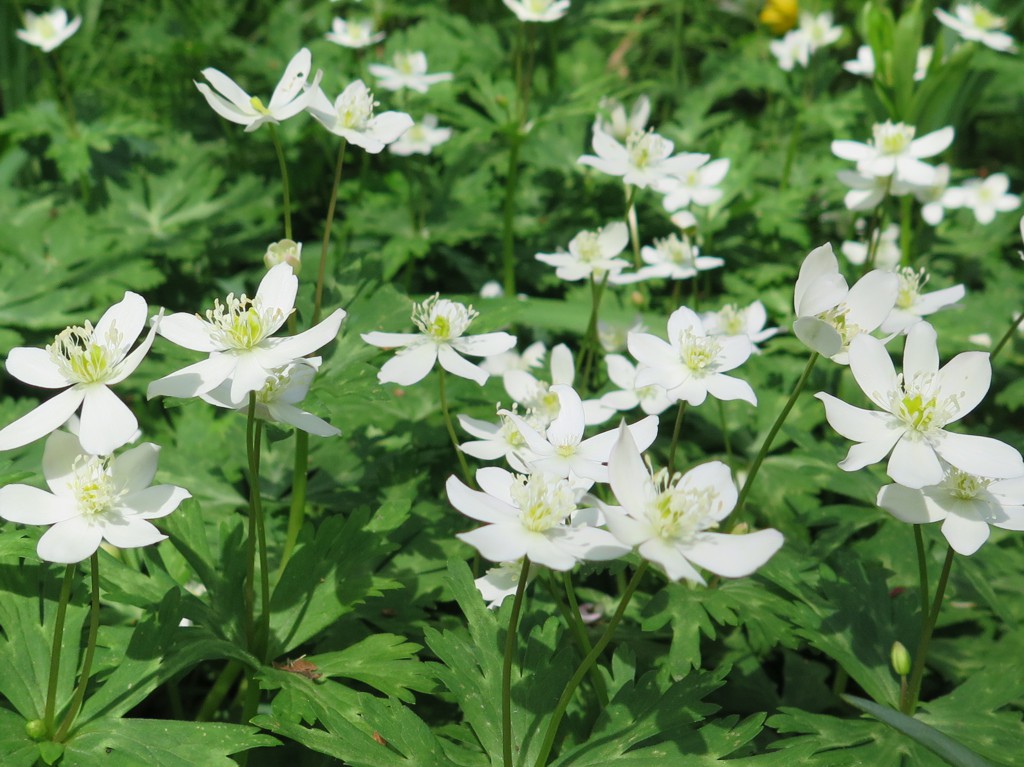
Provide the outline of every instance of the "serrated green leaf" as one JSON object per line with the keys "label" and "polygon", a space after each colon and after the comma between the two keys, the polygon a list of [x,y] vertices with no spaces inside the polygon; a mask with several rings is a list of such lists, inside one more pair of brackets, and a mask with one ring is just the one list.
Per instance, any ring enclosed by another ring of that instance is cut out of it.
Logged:
{"label": "serrated green leaf", "polygon": [[31,739],[26,733],[26,720],[21,716],[4,708],[0,708],[0,754],[3,758],[4,767],[33,767],[39,755],[38,744]]}
{"label": "serrated green leaf", "polygon": [[411,691],[430,692],[435,686],[432,673],[427,666],[419,661],[414,654],[421,648],[402,637],[390,634],[374,634],[341,651],[310,656],[308,660],[316,665],[320,673],[327,677],[339,677],[357,680],[406,703],[412,703],[416,700]]}

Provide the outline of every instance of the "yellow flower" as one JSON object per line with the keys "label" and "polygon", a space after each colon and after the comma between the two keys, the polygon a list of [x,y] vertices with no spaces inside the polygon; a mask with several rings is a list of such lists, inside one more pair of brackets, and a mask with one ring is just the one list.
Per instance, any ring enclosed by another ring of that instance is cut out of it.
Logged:
{"label": "yellow flower", "polygon": [[782,34],[796,26],[798,15],[798,0],[767,0],[759,16],[759,20],[768,27],[774,34]]}

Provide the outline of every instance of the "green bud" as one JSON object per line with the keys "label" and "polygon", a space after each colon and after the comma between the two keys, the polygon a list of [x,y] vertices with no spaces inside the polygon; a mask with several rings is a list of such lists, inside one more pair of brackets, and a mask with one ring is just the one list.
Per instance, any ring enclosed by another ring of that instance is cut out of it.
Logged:
{"label": "green bud", "polygon": [[45,739],[47,735],[47,728],[45,722],[40,719],[33,719],[35,720],[28,721],[25,726],[25,731],[28,737],[35,741],[40,741]]}
{"label": "green bud", "polygon": [[905,676],[909,674],[911,670],[911,657],[905,646],[901,642],[897,641],[893,643],[891,651],[891,663],[894,670],[899,676]]}

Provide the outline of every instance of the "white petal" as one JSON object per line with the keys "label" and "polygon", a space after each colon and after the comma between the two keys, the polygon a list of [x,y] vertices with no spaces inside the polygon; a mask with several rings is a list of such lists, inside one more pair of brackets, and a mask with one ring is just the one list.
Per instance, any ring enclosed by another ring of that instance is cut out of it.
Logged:
{"label": "white petal", "polygon": [[244,112],[211,90],[207,84],[193,81],[197,88],[205,98],[212,109],[220,116],[236,124],[249,125],[256,119],[255,113]]}
{"label": "white petal", "polygon": [[379,348],[390,349],[400,348],[411,345],[415,342],[422,343],[425,337],[419,333],[392,333],[375,331],[361,334],[362,341]]}
{"label": "white petal", "polygon": [[477,491],[468,487],[455,476],[450,476],[446,483],[446,489],[450,503],[458,510],[467,516],[475,520],[491,524],[508,524],[517,518],[518,512],[510,505],[484,492]]}
{"label": "white petal", "polygon": [[495,524],[486,526],[464,533],[460,533],[455,536],[478,550],[481,555],[490,561],[497,562],[515,561],[523,557],[526,553],[528,541],[523,540],[522,529],[516,530],[515,526],[507,524]]}
{"label": "white petal", "polygon": [[210,391],[228,379],[235,367],[238,358],[230,354],[212,353],[209,358],[181,369],[149,384],[147,391],[147,400],[157,396],[167,396],[181,398],[190,398]]}
{"label": "white petal", "polygon": [[48,434],[63,425],[76,410],[85,397],[84,389],[76,386],[63,391],[7,426],[0,431],[0,450],[9,450],[26,445]]}
{"label": "white petal", "polygon": [[27,347],[18,347],[11,350],[6,362],[7,371],[14,377],[23,382],[37,387],[53,389],[64,388],[72,384],[58,369],[49,352],[43,349]]}
{"label": "white petal", "polygon": [[[917,322],[907,334],[903,360],[903,373],[907,380],[911,380],[919,374],[933,375],[939,370],[939,359],[937,347],[937,336],[933,327],[925,322]],[[852,364],[852,344],[851,346],[851,366]]]}
{"label": "white petal", "polygon": [[167,538],[158,529],[145,519],[137,518],[111,520],[102,528],[102,536],[111,544],[119,548],[136,548],[154,544]]}
{"label": "white petal", "polygon": [[70,497],[74,494],[69,484],[74,478],[74,466],[77,460],[84,452],[77,436],[65,431],[58,430],[51,433],[47,439],[44,447],[42,465],[43,473],[48,486],[55,495],[66,497]]}
{"label": "white petal", "polygon": [[811,350],[829,358],[833,357],[842,350],[842,337],[832,325],[815,317],[807,316],[802,316],[795,321],[793,327],[794,335]]}
{"label": "white petal", "polygon": [[577,392],[570,386],[556,384],[551,387],[551,391],[558,396],[560,407],[558,415],[547,428],[546,433],[547,440],[555,447],[573,445],[579,445],[585,428],[585,420],[582,402]]}
{"label": "white petal", "polygon": [[174,313],[161,319],[158,331],[160,335],[179,346],[196,351],[207,353],[222,350],[221,346],[214,343],[210,335],[211,325],[194,314],[182,313]]}
{"label": "white petal", "polygon": [[686,557],[693,563],[723,577],[734,578],[748,576],[760,567],[780,549],[784,541],[781,533],[773,529],[767,529],[743,535],[731,535],[705,532],[700,534],[694,542],[686,550]]}
{"label": "white petal", "polygon": [[79,432],[79,439],[85,452],[95,455],[109,455],[131,440],[138,428],[137,419],[130,409],[106,386],[95,385],[86,388],[84,400],[82,404]]}
{"label": "white petal", "polygon": [[[306,81],[311,69],[311,55],[309,49],[304,47],[292,57],[267,106],[270,111],[275,112],[301,94],[302,88]],[[279,115],[279,119],[285,118]]]}
{"label": "white petal", "polygon": [[866,334],[859,334],[851,341],[849,349],[849,359],[851,371],[860,388],[875,404],[884,409],[889,408],[889,394],[897,388],[897,377],[891,357],[882,342]]}
{"label": "white petal", "polygon": [[928,442],[922,439],[913,439],[908,436],[899,440],[894,448],[887,467],[887,474],[898,483],[913,489],[940,483],[943,477],[943,469],[935,450]]}
{"label": "white petal", "polygon": [[77,506],[73,500],[55,495],[34,487],[18,484],[12,484],[0,488],[0,517],[12,522],[33,525],[49,525],[68,519],[77,514]]}
{"label": "white petal", "polygon": [[[285,322],[293,310],[297,291],[298,280],[289,264],[282,262],[269,269],[260,282],[254,300],[261,308],[275,311],[280,317],[279,327]],[[276,331],[277,327],[267,333],[269,335]]]}
{"label": "white petal", "polygon": [[571,350],[564,344],[559,344],[552,348],[550,358],[551,384],[564,384],[570,386],[574,383],[575,373],[575,369]]}
{"label": "white petal", "polygon": [[308,355],[334,340],[338,334],[341,323],[346,316],[346,311],[338,309],[315,326],[292,337],[269,339],[264,343],[276,353],[292,360]]}
{"label": "white petal", "polygon": [[929,158],[942,152],[950,146],[954,138],[954,129],[948,126],[920,137],[912,141],[910,145],[910,151],[913,156],[920,159]]}
{"label": "white petal", "polygon": [[483,492],[514,508],[514,503],[511,493],[511,488],[516,481],[514,475],[505,469],[498,467],[485,467],[477,470],[475,477],[478,484]]}
{"label": "white petal", "polygon": [[940,400],[953,399],[958,407],[953,421],[974,410],[988,392],[991,380],[991,366],[988,352],[961,352],[938,371],[936,378],[936,397]]}
{"label": "white petal", "polygon": [[278,423],[285,423],[315,436],[328,437],[340,435],[340,430],[317,416],[302,410],[286,402],[278,401],[267,406],[271,418]]}
{"label": "white petal", "polygon": [[975,553],[988,539],[990,532],[988,524],[981,520],[970,520],[955,514],[950,514],[944,521],[941,529],[951,548],[961,555],[969,556]]}
{"label": "white petal", "polygon": [[866,331],[872,331],[879,326],[895,305],[899,289],[899,278],[893,273],[876,270],[868,273],[852,286],[846,300],[849,307],[846,320]]}
{"label": "white petal", "polygon": [[516,337],[504,332],[495,332],[469,336],[453,339],[450,343],[452,347],[462,354],[484,357],[496,355],[514,348],[516,344]]}
{"label": "white petal", "polygon": [[943,431],[936,439],[935,450],[945,461],[967,473],[990,478],[1012,478],[1024,474],[1024,464],[1020,453],[1013,447],[993,438],[974,435],[960,434]]}
{"label": "white petal", "polygon": [[207,68],[202,70],[202,74],[216,90],[238,108],[251,107],[251,97],[243,90],[229,77],[215,68]]}
{"label": "white petal", "polygon": [[631,515],[638,517],[643,515],[650,497],[653,493],[652,480],[633,437],[623,421],[620,425],[617,438],[612,448],[608,463],[608,469],[610,484],[616,499]]}
{"label": "white petal", "polygon": [[229,398],[231,402],[241,403],[247,400],[251,392],[259,392],[267,382],[270,372],[261,364],[258,356],[250,353],[236,354],[236,364],[231,376]]}
{"label": "white petal", "polygon": [[161,309],[161,314],[154,318],[154,322],[142,343],[138,346],[117,365],[114,374],[107,379],[107,385],[113,385],[119,383],[129,376],[137,368],[151,348],[160,322],[163,318]]}
{"label": "white petal", "polygon": [[709,377],[705,382],[708,393],[718,399],[723,401],[742,400],[756,406],[757,398],[751,386],[745,380],[722,374],[717,374]]}
{"label": "white petal", "polygon": [[143,443],[115,457],[111,464],[111,476],[115,483],[128,493],[136,493],[148,487],[155,477],[161,447],[151,443]]}
{"label": "white petal", "polygon": [[437,358],[443,368],[454,375],[471,380],[482,386],[490,376],[485,370],[462,357],[457,351],[447,344],[442,344],[437,347]]}
{"label": "white petal", "polygon": [[37,545],[37,553],[42,560],[65,564],[77,563],[89,557],[98,549],[102,539],[102,530],[100,526],[90,524],[81,516],[77,516],[55,524],[41,537]]}
{"label": "white petal", "polygon": [[704,579],[690,563],[679,549],[658,537],[642,542],[638,548],[639,552],[644,558],[661,565],[670,580],[677,581],[683,578],[695,583],[704,584]]}
{"label": "white petal", "polygon": [[123,498],[123,504],[128,512],[143,519],[150,519],[163,517],[169,515],[184,501],[191,498],[191,494],[183,488],[172,485],[164,484],[145,488],[139,491],[132,492]]}
{"label": "white petal", "polygon": [[891,484],[883,487],[879,491],[876,502],[878,506],[884,509],[901,521],[913,524],[920,524],[938,521],[945,518],[947,514],[928,502],[921,489],[911,489],[898,484]]}
{"label": "white petal", "polygon": [[94,338],[106,338],[111,330],[115,330],[121,342],[116,346],[118,359],[123,358],[128,350],[145,327],[148,316],[148,309],[146,301],[139,295],[133,292],[127,291],[122,300],[108,308],[97,323],[94,329]]}

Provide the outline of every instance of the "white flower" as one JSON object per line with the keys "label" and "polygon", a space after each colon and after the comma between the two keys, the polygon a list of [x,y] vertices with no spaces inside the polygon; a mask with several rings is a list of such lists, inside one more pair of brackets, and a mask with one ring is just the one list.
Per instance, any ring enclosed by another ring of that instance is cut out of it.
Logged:
{"label": "white flower", "polygon": [[[917,187],[889,176],[881,177],[863,174],[853,170],[841,170],[836,174],[839,181],[850,188],[844,197],[844,204],[850,210],[856,211],[873,210],[888,196],[898,197],[909,193]],[[933,178],[931,183],[937,183],[938,178]],[[938,175],[938,168],[934,168],[936,175]]]}
{"label": "white flower", "polygon": [[598,338],[602,348],[606,352],[620,352],[626,349],[628,335],[632,332],[643,332],[647,330],[642,318],[638,317],[630,326],[599,321],[598,326]]}
{"label": "white flower", "polygon": [[879,329],[885,334],[905,334],[914,323],[920,321],[921,317],[932,314],[957,302],[965,295],[965,287],[961,284],[929,293],[923,293],[922,289],[930,278],[924,269],[916,270],[908,266],[897,271],[899,282],[899,290],[896,304]]}
{"label": "white flower", "polygon": [[439,128],[436,115],[426,113],[421,120],[415,123],[396,141],[389,146],[389,151],[395,155],[406,156],[414,154],[429,155],[435,147],[445,143],[449,140],[452,134],[452,128]]}
{"label": "white flower", "polygon": [[892,176],[894,180],[922,186],[932,185],[936,169],[920,160],[939,154],[951,145],[954,135],[954,129],[948,126],[915,139],[916,127],[900,122],[895,124],[888,121],[873,125],[873,139],[867,143],[844,140],[833,141],[831,147],[834,154],[840,158],[856,162],[858,172],[865,175],[880,177]]}
{"label": "white flower", "polygon": [[994,14],[979,3],[959,3],[954,7],[955,16],[942,9],[935,9],[934,14],[942,24],[954,30],[966,40],[977,41],[988,47],[998,51],[1010,52],[1015,50],[1014,40],[1010,35],[1002,31],[1006,25],[1006,19]]}
{"label": "white flower", "polygon": [[103,540],[119,548],[134,548],[152,544],[167,538],[147,520],[166,516],[176,509],[182,501],[191,497],[185,489],[171,485],[149,486],[156,472],[159,447],[147,442],[114,457],[83,454],[78,438],[65,432],[55,431],[48,437],[43,456],[43,473],[50,492],[26,485],[14,484],[0,488],[0,516],[12,522],[33,525],[53,525],[38,541],[37,552],[42,560],[68,564],[79,562],[92,555]]}
{"label": "white flower", "polygon": [[964,182],[962,187],[948,189],[944,199],[945,206],[952,208],[962,207],[971,209],[979,223],[986,225],[994,220],[997,212],[1007,212],[1017,209],[1020,205],[1020,196],[1009,193],[1009,177],[1003,173],[994,173],[983,179],[970,179]]}
{"label": "white flower", "polygon": [[521,354],[513,349],[487,358],[482,361],[480,366],[491,375],[502,375],[513,370],[522,370],[526,371],[541,366],[547,350],[545,344],[541,341],[536,341],[528,346]]}
{"label": "white flower", "polygon": [[804,68],[808,66],[811,49],[811,42],[803,29],[795,29],[786,33],[783,38],[771,41],[768,48],[776,59],[780,68],[784,71],[792,71],[797,64]]}
{"label": "white flower", "polygon": [[393,66],[371,63],[368,67],[370,74],[377,78],[379,86],[389,91],[399,91],[406,88],[425,94],[431,85],[451,80],[453,76],[451,72],[427,74],[427,59],[423,50],[413,52],[396,52],[392,58]]}
{"label": "white flower", "polygon": [[605,394],[600,398],[601,404],[618,411],[629,411],[639,406],[647,415],[659,415],[671,406],[674,402],[663,387],[653,384],[638,387],[636,381],[639,368],[635,366],[624,356],[617,354],[608,354],[605,358],[609,379],[619,389]]}
{"label": "white flower", "polygon": [[289,239],[283,239],[269,245],[263,259],[266,267],[270,269],[281,263],[287,263],[296,275],[300,273],[302,264],[301,259],[302,244]]}
{"label": "white flower", "polygon": [[915,186],[910,189],[921,204],[921,214],[926,223],[932,226],[937,226],[944,218],[946,209],[952,209],[959,206],[962,200],[958,198],[959,192],[949,187],[950,177],[950,167],[946,164],[941,164],[935,167],[935,175],[931,184],[927,186]]}
{"label": "white flower", "polygon": [[[559,415],[560,407],[560,399],[551,388],[552,385],[572,386],[575,379],[575,366],[571,350],[564,344],[559,344],[552,348],[550,358],[550,383],[541,380],[525,369],[517,369],[507,370],[503,375],[503,383],[506,390],[516,403],[524,407],[532,417],[531,425],[536,424],[541,430]],[[614,414],[614,410],[602,405],[600,400],[588,400],[583,402],[585,424],[590,425],[602,423]]]}
{"label": "white flower", "polygon": [[[340,434],[339,430],[318,417],[294,406],[305,398],[322,361],[320,357],[298,359],[277,370],[272,371],[261,389],[256,392],[255,416],[267,421],[287,424],[313,435],[328,437]],[[247,407],[247,399],[240,401],[231,401],[230,394],[233,381],[229,379],[207,393],[200,395],[205,402],[229,409],[243,409]]]}
{"label": "white flower", "polygon": [[650,114],[650,99],[645,95],[641,95],[636,100],[628,116],[623,104],[616,99],[608,98],[603,98],[599,105],[599,109],[594,128],[603,132],[620,142],[625,142],[630,135],[635,132],[642,132],[646,129]]}
{"label": "white flower", "polygon": [[654,246],[644,246],[641,250],[641,258],[646,265],[632,275],[622,275],[622,279],[616,279],[612,281],[625,283],[647,279],[665,279],[680,280],[692,278],[700,272],[721,267],[724,263],[723,258],[712,256],[702,256],[696,243],[685,233],[681,239],[675,232],[666,237],[654,240]]}
{"label": "white flower", "polygon": [[216,93],[205,83],[194,82],[213,110],[229,121],[246,126],[245,132],[252,132],[266,123],[276,124],[297,114],[307,108],[322,76],[322,72],[318,71],[310,88],[306,87],[311,68],[311,55],[308,49],[302,48],[290,61],[283,76],[273,92],[270,102],[267,106],[257,97],[251,96],[243,90],[230,78],[215,68],[203,69],[202,74],[215,89]]}
{"label": "white flower", "polygon": [[[875,64],[873,52],[869,45],[862,45],[857,50],[856,59],[845,62],[842,66],[849,73],[870,79],[874,77],[875,71]],[[924,79],[933,56],[934,50],[931,46],[922,46],[917,52],[914,78],[916,82]]]}
{"label": "white flower", "polygon": [[644,188],[651,186],[660,190],[667,182],[667,177],[684,175],[706,162],[710,157],[704,154],[688,153],[673,155],[674,143],[652,131],[631,133],[624,145],[597,128],[593,132],[592,147],[597,155],[584,155],[577,159],[580,164],[592,167],[609,175],[622,177],[625,184]]}
{"label": "white flower", "polygon": [[994,439],[945,431],[944,427],[972,411],[988,391],[991,375],[989,356],[986,352],[963,352],[939,369],[935,330],[923,320],[913,325],[906,337],[903,372],[898,376],[882,342],[862,333],[850,345],[850,367],[856,381],[868,398],[885,412],[869,411],[848,404],[824,392],[814,395],[824,402],[827,420],[839,434],[856,442],[839,466],[846,471],[854,471],[881,460],[892,451],[887,468],[889,477],[906,487],[919,488],[941,482],[944,473],[940,459],[965,472],[996,478],[1008,478],[1024,474],[1024,463],[1016,450]]}
{"label": "white flower", "polygon": [[581,231],[569,242],[568,252],[550,253],[539,253],[534,257],[539,261],[556,267],[556,276],[567,281],[576,281],[587,278],[601,280],[606,273],[615,274],[629,266],[629,262],[616,257],[623,251],[629,242],[629,235],[626,223],[617,221],[603,228],[592,231]]}
{"label": "white flower", "polygon": [[[577,392],[569,386],[555,385],[551,387],[561,402],[558,414],[542,434],[524,419],[509,411],[501,411],[516,424],[532,456],[528,463],[533,470],[569,479],[577,478],[599,482],[607,482],[606,462],[616,435],[614,429],[583,440],[585,425],[583,404]],[[646,449],[657,437],[658,417],[651,415],[629,426],[636,440]]]}
{"label": "white flower", "polygon": [[665,186],[666,193],[663,202],[665,209],[672,212],[693,204],[701,206],[708,206],[719,200],[724,193],[718,188],[729,170],[730,162],[728,157],[708,162],[682,175],[670,178]]}
{"label": "white flower", "polygon": [[828,12],[814,14],[805,12],[800,14],[799,23],[799,29],[806,36],[808,45],[811,53],[835,43],[842,36],[843,28],[832,24],[833,18],[832,14]]}
{"label": "white flower", "polygon": [[413,120],[407,113],[390,111],[375,115],[374,110],[377,105],[372,93],[362,80],[357,80],[348,85],[332,104],[326,95],[318,86],[310,89],[312,95],[308,108],[311,115],[329,131],[372,154],[380,153],[385,146],[395,141],[413,125]]}
{"label": "white flower", "polygon": [[989,525],[1016,531],[1024,530],[1024,477],[999,480],[967,473],[946,465],[942,482],[919,489],[912,489],[898,485],[887,485],[879,490],[877,504],[900,520],[913,524],[920,524],[943,521],[941,531],[951,547],[960,554],[969,556],[976,552],[989,537]]}
{"label": "white flower", "polygon": [[361,337],[366,343],[383,348],[399,348],[399,352],[383,366],[378,375],[380,383],[390,382],[405,386],[423,380],[437,362],[448,372],[483,385],[489,376],[486,371],[465,359],[462,355],[487,357],[507,351],[515,346],[516,337],[504,332],[494,332],[471,336],[463,335],[478,315],[474,308],[435,295],[413,306],[412,320],[419,329],[420,333],[398,333],[376,332],[364,333]]}
{"label": "white flower", "polygon": [[503,0],[504,4],[515,14],[520,21],[527,22],[551,22],[562,18],[568,11],[570,4],[570,0]]}
{"label": "white flower", "polygon": [[385,33],[375,31],[373,20],[368,19],[348,21],[339,17],[334,17],[331,31],[325,34],[326,39],[341,46],[356,49],[364,48],[381,41],[385,38]]}
{"label": "white flower", "polygon": [[477,470],[476,479],[483,492],[470,489],[454,476],[449,478],[446,485],[449,500],[456,509],[471,518],[485,523],[484,527],[455,536],[478,550],[483,557],[493,562],[510,562],[526,557],[536,564],[560,571],[570,570],[579,560],[613,560],[629,551],[608,532],[591,526],[572,524],[572,518],[578,510],[578,492],[566,480],[541,474],[515,475],[494,466]]}
{"label": "white flower", "polygon": [[269,269],[263,278],[254,297],[228,295],[223,305],[218,299],[204,320],[199,314],[175,313],[162,320],[158,331],[163,337],[184,348],[209,353],[208,358],[163,377],[149,385],[146,397],[163,396],[186,398],[209,393],[226,381],[230,381],[226,399],[238,407],[250,392],[259,392],[280,369],[334,340],[346,313],[339,309],[313,328],[291,337],[279,338],[270,337],[282,327],[293,310],[298,281],[287,262]]}
{"label": "white flower", "polygon": [[717,461],[701,465],[682,475],[670,476],[665,468],[653,475],[642,459],[640,450],[626,428],[620,428],[609,462],[610,485],[621,507],[602,506],[608,528],[623,543],[637,548],[641,556],[661,566],[670,580],[684,579],[703,584],[704,579],[694,566],[702,567],[719,576],[733,578],[749,575],[765,563],[783,545],[783,537],[777,530],[769,529],[743,535],[731,535],[712,532],[733,509],[737,499],[737,492],[728,467]]}
{"label": "white flower", "polygon": [[[875,229],[871,232],[875,243],[874,266],[885,271],[894,271],[899,265],[902,255],[899,239],[900,235],[900,229],[898,224],[893,223],[881,230]],[[850,263],[858,266],[866,263],[869,253],[869,243],[850,241],[845,241],[841,246],[841,251]]]}
{"label": "white flower", "polygon": [[53,343],[42,349],[19,347],[11,350],[6,365],[8,372],[17,379],[34,386],[65,390],[12,423],[0,431],[0,450],[8,450],[23,446],[48,434],[62,425],[81,407],[80,434],[84,450],[97,455],[108,454],[130,441],[138,427],[137,419],[128,407],[108,388],[124,380],[136,369],[151,346],[157,326],[156,322],[142,343],[129,354],[129,348],[145,327],[148,311],[146,301],[136,293],[126,292],[124,298],[105,312],[95,326],[86,320],[84,326],[70,326],[55,336]]}
{"label": "white flower", "polygon": [[857,336],[875,331],[891,311],[898,297],[899,281],[895,274],[876,269],[864,275],[851,289],[839,271],[838,262],[828,242],[809,253],[801,267],[794,293],[794,306],[797,318],[793,326],[793,333],[812,350],[840,364],[847,364],[849,343]]}
{"label": "white flower", "polygon": [[780,328],[764,328],[768,318],[764,306],[760,301],[756,300],[742,309],[733,304],[728,304],[716,312],[702,313],[701,319],[707,334],[711,336],[745,336],[750,340],[754,353],[760,353],[757,345],[780,332]]}
{"label": "white flower", "polygon": [[48,12],[37,14],[31,11],[24,11],[24,22],[25,28],[16,30],[15,34],[21,40],[26,43],[40,48],[43,52],[48,53],[52,51],[77,32],[82,22],[82,16],[77,16],[69,22],[67,12],[62,8],[55,8]]}
{"label": "white flower", "polygon": [[[530,473],[526,461],[530,457],[526,448],[526,444],[516,424],[499,410],[499,423],[495,424],[461,414],[457,416],[461,427],[478,440],[461,443],[459,448],[466,454],[482,460],[495,460],[504,458],[515,471],[522,473]],[[528,414],[527,421],[539,429],[544,427]]]}
{"label": "white flower", "polygon": [[709,336],[698,315],[687,307],[680,307],[670,317],[667,324],[668,342],[650,334],[630,333],[627,344],[630,352],[644,367],[636,376],[636,385],[641,387],[656,384],[666,389],[673,401],[684,400],[694,406],[701,405],[709,394],[721,400],[741,399],[756,406],[756,396],[747,382],[724,374],[745,362],[752,352],[751,341],[745,336]]}
{"label": "white flower", "polygon": [[[506,598],[514,595],[518,587],[522,566],[521,560],[500,563],[488,569],[483,576],[477,578],[474,582],[483,599],[487,602],[487,606],[490,610],[499,608]],[[538,567],[531,563],[529,572],[527,576],[528,582],[538,573]]]}

